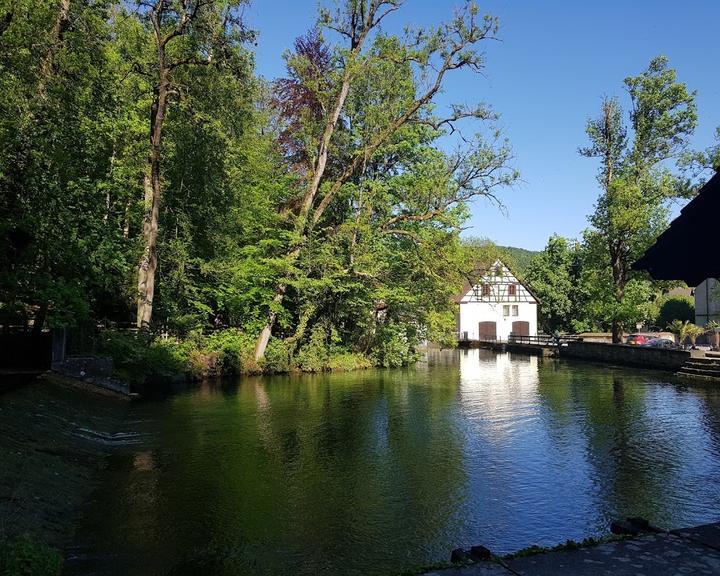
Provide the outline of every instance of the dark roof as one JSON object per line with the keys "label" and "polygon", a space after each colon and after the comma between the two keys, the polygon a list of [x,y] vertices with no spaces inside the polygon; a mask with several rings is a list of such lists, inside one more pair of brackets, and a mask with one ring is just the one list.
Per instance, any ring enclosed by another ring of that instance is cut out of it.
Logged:
{"label": "dark roof", "polygon": [[490,271],[493,266],[498,262],[507,268],[516,279],[520,285],[522,285],[538,304],[541,302],[532,289],[528,285],[510,266],[498,258],[490,264],[486,263],[481,264],[477,263],[473,271],[467,274],[463,285],[462,292],[451,297],[452,302],[459,304],[467,293],[481,280],[484,275]]}
{"label": "dark roof", "polygon": [[720,173],[716,173],[701,189],[696,197],[683,208],[679,216],[673,220],[669,227],[633,266],[634,270],[647,270],[653,278],[661,280],[682,280],[690,286],[696,286],[708,278],[720,278],[720,256],[717,252],[720,236],[718,232],[720,228]]}

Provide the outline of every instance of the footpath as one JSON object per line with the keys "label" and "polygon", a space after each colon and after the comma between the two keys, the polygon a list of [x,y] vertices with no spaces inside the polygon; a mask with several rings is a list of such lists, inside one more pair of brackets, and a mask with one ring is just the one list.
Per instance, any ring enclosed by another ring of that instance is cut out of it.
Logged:
{"label": "footpath", "polygon": [[565,547],[526,555],[509,556],[505,559],[493,557],[488,550],[481,546],[474,547],[470,550],[455,550],[452,559],[464,565],[456,567],[427,572],[426,576],[620,576],[720,575],[720,522],[680,530],[662,531],[639,519],[613,524],[613,531],[634,535],[621,539],[602,543],[592,546],[569,549]]}

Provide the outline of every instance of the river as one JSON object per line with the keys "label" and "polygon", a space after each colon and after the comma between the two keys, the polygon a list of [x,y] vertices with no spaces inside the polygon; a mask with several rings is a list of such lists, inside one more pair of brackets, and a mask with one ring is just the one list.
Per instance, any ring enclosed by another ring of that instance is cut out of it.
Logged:
{"label": "river", "polygon": [[474,350],[430,353],[428,361],[407,369],[240,379],[233,382],[210,382],[163,400],[133,402],[125,427],[138,441],[117,450],[79,526],[76,539],[79,551],[73,574],[172,575],[309,574],[392,575],[447,559],[452,548],[481,543],[497,553],[605,534],[612,519],[637,514],[667,528],[720,520],[720,391],[707,387],[685,387],[661,373]]}

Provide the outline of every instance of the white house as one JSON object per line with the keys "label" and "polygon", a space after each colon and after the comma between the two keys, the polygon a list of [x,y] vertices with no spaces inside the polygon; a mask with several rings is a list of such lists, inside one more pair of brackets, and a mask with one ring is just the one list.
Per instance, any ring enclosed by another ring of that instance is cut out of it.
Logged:
{"label": "white house", "polygon": [[454,300],[460,305],[457,319],[459,338],[463,340],[508,340],[510,334],[537,336],[537,313],[538,301],[527,286],[523,285],[504,263],[499,260],[485,270],[477,272],[466,284],[461,295]]}
{"label": "white house", "polygon": [[717,279],[709,278],[704,281],[696,287],[694,291],[695,305],[695,323],[700,326],[706,326],[710,320],[720,320],[720,284]]}

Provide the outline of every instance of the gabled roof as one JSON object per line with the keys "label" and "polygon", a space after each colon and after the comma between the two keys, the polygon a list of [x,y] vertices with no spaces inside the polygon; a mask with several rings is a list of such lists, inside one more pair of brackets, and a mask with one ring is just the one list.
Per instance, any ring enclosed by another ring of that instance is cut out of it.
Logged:
{"label": "gabled roof", "polygon": [[691,286],[696,286],[706,279],[720,277],[720,259],[716,252],[718,244],[718,230],[720,226],[720,173],[716,173],[701,189],[696,197],[682,209],[679,216],[673,220],[668,229],[659,236],[656,241],[632,267],[636,270],[647,270],[654,279],[671,280],[682,280]]}
{"label": "gabled roof", "polygon": [[519,277],[514,270],[500,259],[496,259],[491,265],[485,264],[478,266],[471,272],[467,275],[463,285],[462,291],[451,298],[452,301],[459,304],[464,297],[471,291],[474,286],[482,282],[487,273],[499,265],[503,266],[508,269],[515,278],[518,284],[522,285],[525,289],[539,305],[540,300],[530,287]]}

